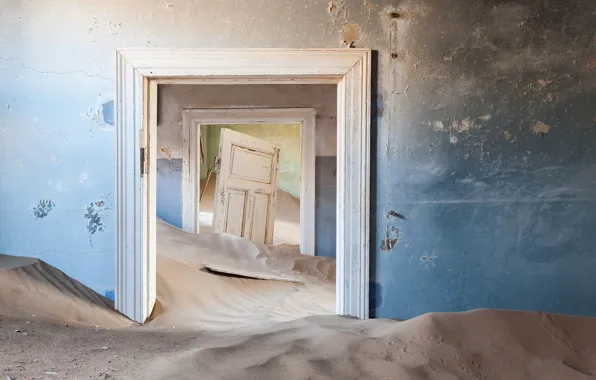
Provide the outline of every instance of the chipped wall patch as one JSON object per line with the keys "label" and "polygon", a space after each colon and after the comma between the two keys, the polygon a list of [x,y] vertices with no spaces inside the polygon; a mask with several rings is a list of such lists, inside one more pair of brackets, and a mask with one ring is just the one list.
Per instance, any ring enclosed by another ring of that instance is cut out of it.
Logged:
{"label": "chipped wall patch", "polygon": [[37,219],[42,219],[46,217],[53,209],[55,205],[55,203],[49,198],[41,198],[39,201],[38,205],[33,208],[33,214],[36,218]]}
{"label": "chipped wall patch", "polygon": [[165,146],[162,146],[160,149],[162,153],[164,153],[167,157],[168,160],[172,160],[172,154],[169,147]]}
{"label": "chipped wall patch", "polygon": [[487,115],[483,115],[478,117],[478,119],[480,119],[484,121],[487,121],[491,119],[492,115],[488,114]]}
{"label": "chipped wall patch", "polygon": [[338,7],[332,2],[330,2],[328,6],[328,12],[332,15],[337,15],[337,14],[339,11]]}
{"label": "chipped wall patch", "polygon": [[512,135],[509,131],[505,130],[503,133],[506,140],[509,141],[511,140],[512,136]]}
{"label": "chipped wall patch", "polygon": [[97,105],[89,107],[86,113],[80,115],[95,122],[100,126],[100,130],[105,131],[113,131],[115,123],[114,100],[112,99],[105,100],[101,98],[101,93],[100,98]]}
{"label": "chipped wall patch", "polygon": [[534,134],[540,134],[544,135],[549,133],[551,126],[548,125],[541,121],[537,121],[532,125],[532,130]]}
{"label": "chipped wall patch", "polygon": [[342,32],[342,43],[348,46],[352,46],[352,44],[358,40],[360,36],[360,29],[358,24],[352,23],[348,23],[343,25]]}
{"label": "chipped wall patch", "polygon": [[88,179],[88,175],[85,171],[84,173],[81,173],[79,177],[79,181],[82,185],[83,184],[87,183]]}
{"label": "chipped wall patch", "polygon": [[92,202],[85,206],[85,210],[84,218],[88,221],[86,227],[90,237],[90,245],[92,236],[98,232],[104,231],[105,227],[103,220],[108,214],[111,209],[111,205],[109,201],[111,194],[106,194],[101,196],[99,200]]}
{"label": "chipped wall patch", "polygon": [[441,131],[446,131],[445,125],[444,125],[443,121],[439,120],[433,122],[433,129],[438,132]]}
{"label": "chipped wall patch", "polygon": [[387,232],[386,238],[381,241],[380,249],[387,252],[392,251],[399,241],[400,237],[400,229],[394,226],[390,226],[392,227],[388,227]]}

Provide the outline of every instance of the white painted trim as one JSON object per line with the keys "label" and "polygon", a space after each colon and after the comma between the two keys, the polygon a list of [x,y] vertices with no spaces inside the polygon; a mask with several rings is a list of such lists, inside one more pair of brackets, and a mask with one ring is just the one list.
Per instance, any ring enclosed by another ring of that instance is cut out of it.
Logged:
{"label": "white painted trim", "polygon": [[[265,82],[270,84],[299,82],[318,83],[338,83],[338,157],[337,246],[337,314],[368,318],[369,259],[370,103],[371,51],[367,49],[284,49],[216,50],[119,49],[117,53],[116,96],[117,113],[116,124],[116,282],[115,290],[116,309],[137,322],[144,322],[151,312],[155,298],[155,249],[148,249],[155,242],[155,215],[146,215],[154,210],[155,180],[154,172],[156,164],[155,143],[151,138],[153,126],[144,127],[156,109],[156,104],[151,99],[149,82],[156,84],[155,80],[176,82],[193,79],[208,83],[224,82],[234,84]],[[147,148],[147,176],[140,176],[140,147]]]}
{"label": "white painted trim", "polygon": [[197,125],[236,124],[290,124],[301,123],[301,179],[300,202],[300,241],[301,253],[313,255],[315,251],[315,185],[316,109],[312,108],[228,108],[226,109],[186,109],[182,111],[183,125],[183,144],[182,149],[183,171],[183,220],[182,230],[193,233],[199,233],[198,223],[199,207],[196,201],[200,196],[200,189],[195,180],[200,172],[198,144]]}

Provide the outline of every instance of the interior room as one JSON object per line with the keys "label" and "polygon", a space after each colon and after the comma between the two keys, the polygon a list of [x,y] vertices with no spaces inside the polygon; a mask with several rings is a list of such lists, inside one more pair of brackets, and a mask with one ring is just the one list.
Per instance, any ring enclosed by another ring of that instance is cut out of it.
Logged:
{"label": "interior room", "polygon": [[596,380],[596,29],[594,0],[280,0],[274,1],[0,0],[0,379],[229,379]]}

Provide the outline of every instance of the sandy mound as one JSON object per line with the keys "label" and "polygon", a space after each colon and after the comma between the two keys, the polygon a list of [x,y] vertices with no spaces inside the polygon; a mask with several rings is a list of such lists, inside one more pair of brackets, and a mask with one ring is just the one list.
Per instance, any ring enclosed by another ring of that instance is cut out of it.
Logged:
{"label": "sandy mound", "polygon": [[225,234],[189,234],[158,219],[157,232],[157,294],[158,304],[146,328],[167,327],[194,329],[224,330],[267,323],[287,321],[312,315],[333,314],[335,310],[335,260],[301,255],[297,246],[268,246],[254,243],[249,240]]}
{"label": "sandy mound", "polygon": [[[553,380],[596,379],[596,319],[525,312],[482,310],[464,313],[433,313],[402,322],[382,319],[364,321],[330,315],[307,316],[311,314],[332,314],[335,302],[333,279],[335,275],[335,260],[299,255],[295,246],[265,246],[228,235],[191,235],[160,221],[158,227],[158,306],[151,322],[142,327],[124,328],[130,323],[111,310],[109,302],[42,261],[16,257],[0,256],[0,315],[16,315],[17,319],[0,316],[0,375],[15,379],[35,378],[190,379],[348,379],[470,380],[485,379],[503,380],[520,379]],[[32,314],[65,322],[106,325],[106,321],[123,328],[111,330],[50,324],[39,318],[28,318]],[[219,266],[242,275],[210,274],[205,265]],[[279,276],[272,280],[257,280],[250,276]],[[288,277],[301,282],[289,282]]]}
{"label": "sandy mound", "polygon": [[113,310],[112,302],[53,267],[38,259],[12,256],[0,255],[0,314],[26,318],[44,318],[68,323],[90,325],[98,325],[104,327],[122,327],[131,325],[130,321]]}
{"label": "sandy mound", "polygon": [[[275,218],[274,240],[274,244],[292,244],[300,245],[300,201],[284,191],[278,190]],[[200,229],[202,233],[207,233],[211,232],[213,216],[213,206],[216,183],[217,179],[216,175],[212,175],[206,188],[206,181],[201,179],[201,190],[205,189],[200,204]]]}
{"label": "sandy mound", "polygon": [[[26,326],[22,320],[0,319],[0,373],[14,379],[45,378],[80,379],[241,379],[389,379],[412,380],[573,380],[596,379],[596,319],[547,315],[537,313],[479,310],[473,312],[428,314],[403,322],[376,319],[364,321],[333,316],[318,316],[267,326],[258,326],[247,329],[210,332],[149,331],[145,329],[105,330],[69,327],[33,322]],[[24,327],[30,333],[26,336],[13,331]]]}
{"label": "sandy mound", "polygon": [[507,379],[596,379],[596,320],[562,316],[552,316],[534,313],[479,310],[467,313],[451,314],[429,314],[403,322],[384,320],[361,321],[335,317],[312,317],[244,333],[236,332],[191,345],[183,352],[155,360],[142,377],[149,379],[337,379]]}

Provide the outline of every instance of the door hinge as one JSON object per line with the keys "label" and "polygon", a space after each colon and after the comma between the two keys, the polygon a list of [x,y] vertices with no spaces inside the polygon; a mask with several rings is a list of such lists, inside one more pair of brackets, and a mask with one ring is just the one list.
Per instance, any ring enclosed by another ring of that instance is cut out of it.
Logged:
{"label": "door hinge", "polygon": [[140,150],[140,168],[141,176],[145,176],[144,175],[146,171],[145,163],[146,163],[145,151],[145,147],[141,147]]}

